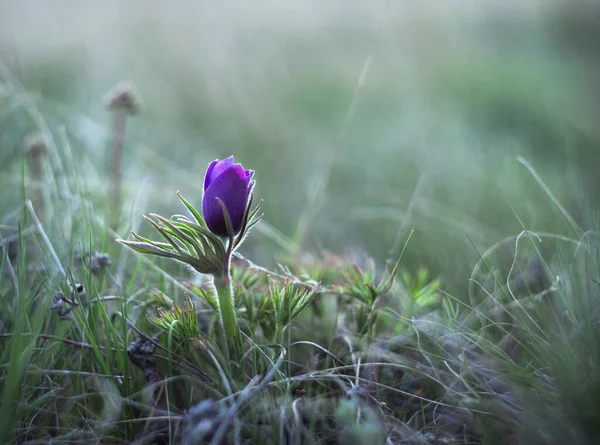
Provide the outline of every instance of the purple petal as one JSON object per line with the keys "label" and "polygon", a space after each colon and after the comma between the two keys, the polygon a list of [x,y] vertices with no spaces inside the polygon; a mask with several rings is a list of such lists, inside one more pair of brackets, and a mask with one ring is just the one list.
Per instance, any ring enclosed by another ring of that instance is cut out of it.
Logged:
{"label": "purple petal", "polygon": [[210,184],[210,178],[213,170],[215,166],[219,161],[220,160],[213,160],[209,165],[205,174],[204,183],[204,191],[206,191],[206,190]]}
{"label": "purple petal", "polygon": [[202,207],[204,218],[209,229],[217,235],[222,236],[228,235],[223,212],[217,200],[218,197],[222,200],[229,213],[234,231],[236,234],[241,228],[245,211],[247,206],[250,190],[250,179],[254,172],[250,170],[246,170],[239,164],[233,164],[216,176],[213,169],[211,176],[214,176],[214,180],[209,181],[209,185],[204,194]]}
{"label": "purple petal", "polygon": [[234,163],[234,156],[231,156],[223,160],[217,162],[211,170],[210,173],[207,170],[207,176],[204,180],[208,179],[205,190],[209,187],[211,183]]}

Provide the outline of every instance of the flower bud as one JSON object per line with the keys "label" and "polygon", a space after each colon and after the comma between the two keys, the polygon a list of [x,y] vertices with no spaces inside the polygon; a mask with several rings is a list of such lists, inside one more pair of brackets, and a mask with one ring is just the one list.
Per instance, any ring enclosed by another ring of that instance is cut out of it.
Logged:
{"label": "flower bud", "polygon": [[206,172],[204,182],[204,193],[202,207],[204,219],[208,227],[217,236],[229,236],[223,209],[219,203],[219,198],[228,212],[234,236],[242,229],[251,190],[254,183],[251,179],[254,173],[252,170],[245,170],[241,164],[234,164],[234,156],[225,159],[212,161]]}

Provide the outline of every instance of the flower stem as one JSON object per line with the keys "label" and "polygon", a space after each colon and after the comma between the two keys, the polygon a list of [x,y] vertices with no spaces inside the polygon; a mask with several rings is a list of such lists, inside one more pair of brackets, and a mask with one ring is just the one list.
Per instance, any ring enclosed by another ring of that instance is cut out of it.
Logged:
{"label": "flower stem", "polygon": [[112,203],[114,211],[112,213],[112,227],[116,229],[120,221],[121,213],[122,175],[122,165],[123,151],[128,114],[123,110],[115,110],[114,119],[113,138],[111,148],[111,183],[110,181]]}
{"label": "flower stem", "polygon": [[219,308],[221,319],[227,342],[229,346],[235,346],[239,334],[238,330],[233,297],[233,289],[230,276],[228,269],[222,277],[214,276],[214,283],[219,303]]}

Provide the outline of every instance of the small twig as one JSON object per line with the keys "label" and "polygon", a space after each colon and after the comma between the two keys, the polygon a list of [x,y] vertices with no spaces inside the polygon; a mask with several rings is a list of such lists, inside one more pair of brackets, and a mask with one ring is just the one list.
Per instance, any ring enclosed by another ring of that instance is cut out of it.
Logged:
{"label": "small twig", "polygon": [[[282,280],[288,280],[295,284],[297,284],[311,289],[315,287],[315,283],[310,283],[303,281],[299,278],[291,274],[283,274],[279,273],[258,265],[254,263],[237,252],[234,252],[233,255],[235,258],[245,263],[248,268],[258,271],[270,276],[278,278]],[[320,287],[317,291],[317,293],[338,293],[337,289],[325,287]]]}
{"label": "small twig", "polygon": [[[29,370],[23,371],[28,374],[47,375],[62,375],[66,376],[73,375],[83,376],[100,377],[121,379],[125,377],[122,375],[100,374],[99,373],[84,371],[66,370],[41,369],[37,370]],[[0,381],[4,380],[7,377],[0,377]]]}
{"label": "small twig", "polygon": [[[62,338],[62,339],[56,336],[45,334],[21,333],[18,335],[23,335],[28,336],[35,335],[39,338],[46,340],[54,340],[62,342],[69,345],[79,347],[85,349],[95,349],[95,347],[90,344],[71,340]],[[11,338],[13,335],[13,333],[0,333],[0,338]],[[120,351],[120,348],[108,348],[108,350],[116,351]],[[104,351],[106,348],[102,346],[98,345],[97,348]]]}
{"label": "small twig", "polygon": [[141,301],[129,298],[125,298],[120,296],[104,296],[102,297],[98,297],[90,301],[90,304],[96,304],[107,301],[118,301],[123,300],[136,306],[138,306],[146,304],[146,302]]}
{"label": "small twig", "polygon": [[164,415],[160,416],[156,416],[139,418],[128,419],[126,420],[114,421],[113,424],[121,424],[131,422],[146,422],[150,420],[155,421],[165,420],[169,420],[173,421],[174,420],[179,421],[183,420],[183,415],[170,415],[172,416]]}

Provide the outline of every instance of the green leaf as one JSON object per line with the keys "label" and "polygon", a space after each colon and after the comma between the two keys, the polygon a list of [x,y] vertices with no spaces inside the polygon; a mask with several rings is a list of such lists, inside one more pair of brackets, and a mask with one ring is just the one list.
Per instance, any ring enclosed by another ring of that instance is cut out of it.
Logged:
{"label": "green leaf", "polygon": [[156,230],[180,253],[183,253],[180,247],[179,246],[171,236],[164,230],[160,226],[160,225],[150,218],[149,218],[144,215],[144,218],[153,225]]}
{"label": "green leaf", "polygon": [[170,258],[177,258],[178,256],[177,254],[169,252],[165,250],[147,243],[133,241],[117,240],[119,242],[141,253],[148,254]]}
{"label": "green leaf", "polygon": [[221,199],[217,197],[216,199],[223,212],[224,217],[227,231],[229,240],[228,247],[228,251],[233,251],[235,234],[231,220],[231,217],[224,203]]}
{"label": "green leaf", "polygon": [[177,195],[182,202],[187,208],[190,212],[198,224],[203,227],[207,229],[206,223],[200,213],[181,195],[179,191],[178,190]]}

